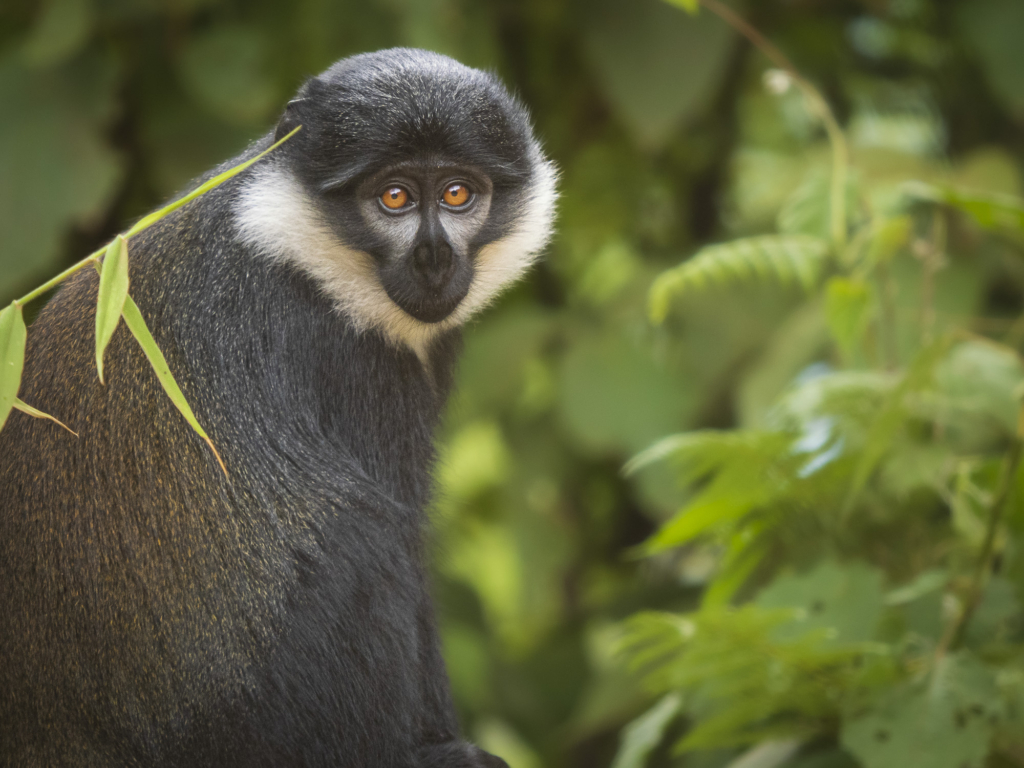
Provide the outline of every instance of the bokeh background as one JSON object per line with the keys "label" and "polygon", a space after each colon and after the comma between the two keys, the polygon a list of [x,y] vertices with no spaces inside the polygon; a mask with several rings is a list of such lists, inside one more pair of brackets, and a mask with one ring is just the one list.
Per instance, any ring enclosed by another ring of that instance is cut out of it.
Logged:
{"label": "bokeh background", "polygon": [[[623,462],[658,438],[683,429],[753,424],[818,339],[793,316],[803,297],[797,289],[756,287],[694,298],[658,328],[648,321],[645,298],[654,276],[711,242],[769,230],[792,191],[829,167],[825,138],[795,93],[777,94],[764,82],[769,62],[710,12],[694,18],[658,0],[4,0],[0,5],[0,301],[6,303],[84,255],[271,127],[282,106],[304,78],[353,53],[397,45],[426,47],[498,73],[531,108],[542,143],[561,170],[558,234],[543,261],[524,282],[468,327],[458,390],[444,425],[435,519],[437,595],[452,682],[467,733],[518,768],[611,766],[623,726],[651,705],[651,699],[613,653],[617,622],[641,609],[687,610],[697,605],[715,557],[705,549],[644,560],[634,550],[683,502],[683,492],[660,466],[626,478]],[[864,173],[946,179],[996,192],[1020,195],[1024,136],[1024,2],[1017,0],[752,0],[736,7],[783,50],[834,106]],[[1024,270],[994,256],[958,261],[943,284],[944,306],[963,313],[1008,315],[1021,311]],[[724,766],[730,754],[669,757],[651,758],[684,766]]]}

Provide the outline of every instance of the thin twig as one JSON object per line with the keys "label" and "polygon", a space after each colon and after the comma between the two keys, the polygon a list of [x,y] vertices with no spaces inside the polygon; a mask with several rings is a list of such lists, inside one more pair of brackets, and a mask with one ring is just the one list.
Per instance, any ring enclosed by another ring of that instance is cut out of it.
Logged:
{"label": "thin twig", "polygon": [[1024,408],[1019,414],[1018,433],[1005,460],[997,489],[992,501],[984,539],[966,595],[966,599],[963,609],[944,634],[936,651],[936,657],[941,658],[948,650],[957,646],[967,625],[983,599],[985,583],[992,569],[992,562],[998,530],[1003,519],[1013,483],[1018,473],[1022,452],[1021,432],[1024,431]]}
{"label": "thin twig", "polygon": [[830,189],[830,228],[837,254],[843,252],[847,237],[846,214],[846,191],[849,160],[849,151],[845,136],[826,100],[810,81],[804,78],[788,58],[761,33],[730,8],[718,0],[699,0],[703,5],[745,37],[775,65],[786,72],[808,101],[810,109],[822,122],[828,136],[832,151],[832,173]]}
{"label": "thin twig", "polygon": [[935,291],[935,279],[936,275],[943,265],[946,246],[946,221],[942,210],[936,210],[934,214],[931,241],[927,243],[921,255],[922,269],[921,330],[922,343],[926,345],[931,341],[935,326],[936,316],[934,297]]}

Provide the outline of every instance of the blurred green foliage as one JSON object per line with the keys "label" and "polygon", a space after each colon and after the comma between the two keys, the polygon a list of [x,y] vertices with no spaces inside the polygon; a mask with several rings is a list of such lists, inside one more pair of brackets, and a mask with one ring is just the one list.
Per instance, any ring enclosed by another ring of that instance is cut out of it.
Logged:
{"label": "blurred green foliage", "polygon": [[[467,733],[518,768],[669,766],[771,768],[1024,765],[1020,718],[1024,523],[1017,479],[1008,484],[1006,510],[988,545],[989,519],[1015,436],[1024,371],[1017,354],[1024,342],[1024,241],[1018,204],[1024,148],[1024,5],[1018,0],[766,0],[737,5],[831,102],[852,146],[847,210],[853,251],[807,263],[764,236],[829,240],[830,157],[826,138],[798,92],[757,52],[706,10],[694,18],[659,0],[247,0],[5,0],[0,13],[0,305],[90,252],[268,128],[297,84],[346,54],[398,44],[432,48],[499,73],[530,105],[546,148],[562,169],[559,236],[532,276],[468,329],[458,392],[443,429],[436,522],[436,584],[446,656]],[[703,283],[668,284],[661,325],[648,321],[648,292],[655,279],[713,242],[724,267]],[[974,596],[975,563],[988,546],[999,568],[963,626],[956,619]],[[684,435],[660,446],[671,458],[624,477],[625,460],[673,432]]]}

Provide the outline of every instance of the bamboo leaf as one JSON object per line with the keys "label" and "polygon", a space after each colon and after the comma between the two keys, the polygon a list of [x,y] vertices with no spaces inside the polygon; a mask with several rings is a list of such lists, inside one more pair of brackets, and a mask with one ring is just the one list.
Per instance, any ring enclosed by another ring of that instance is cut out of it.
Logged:
{"label": "bamboo leaf", "polygon": [[161,385],[172,402],[197,434],[207,443],[227,477],[226,468],[212,441],[200,425],[180,388],[174,379],[164,356],[150,332],[135,302],[129,295],[124,302],[123,315],[126,325],[135,337],[146,355]]}
{"label": "bamboo leaf", "polygon": [[667,315],[672,300],[682,294],[703,288],[711,283],[724,283],[732,279],[749,277],[774,278],[784,283],[798,283],[807,290],[812,289],[819,277],[830,250],[828,242],[822,238],[801,234],[751,237],[706,247],[684,263],[658,276],[650,290],[649,309],[652,322],[661,323]]}
{"label": "bamboo leaf", "polygon": [[2,429],[11,410],[14,406],[20,385],[23,370],[27,330],[25,325],[21,306],[15,302],[0,312],[0,429]]}
{"label": "bamboo leaf", "polygon": [[[228,170],[203,184],[191,193],[142,219],[123,236],[126,240],[147,228],[178,208],[216,187],[247,168],[287,140],[302,128],[299,126],[266,150],[255,157]],[[44,294],[89,264],[94,263],[105,250],[100,249],[62,272],[42,285],[37,287],[17,301],[22,305]]]}
{"label": "bamboo leaf", "polygon": [[289,139],[303,127],[300,125],[270,147],[256,156],[227,170],[208,180],[191,192],[160,209],[146,216],[134,225],[123,237],[130,238],[151,226],[166,216],[245,170]]}
{"label": "bamboo leaf", "polygon": [[97,303],[96,320],[96,363],[100,382],[104,384],[103,369],[103,354],[119,323],[129,288],[128,255],[127,243],[124,236],[119,235],[108,246],[102,265]]}
{"label": "bamboo leaf", "polygon": [[29,405],[20,399],[16,398],[14,402],[14,408],[35,418],[50,420],[65,429],[76,437],[78,437],[78,433],[71,429],[61,421],[52,416]]}

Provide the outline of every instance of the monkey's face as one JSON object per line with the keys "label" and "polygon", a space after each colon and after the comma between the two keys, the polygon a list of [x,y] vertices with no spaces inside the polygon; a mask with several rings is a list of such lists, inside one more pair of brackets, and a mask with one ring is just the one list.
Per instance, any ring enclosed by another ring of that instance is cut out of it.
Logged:
{"label": "monkey's face", "polygon": [[283,146],[241,197],[237,209],[242,236],[265,252],[283,255],[312,274],[359,327],[376,327],[392,339],[422,350],[431,337],[462,322],[526,269],[550,235],[555,197],[554,172],[535,140],[525,110],[494,77],[434,53],[405,49],[393,49],[347,58],[304,84],[281,118],[275,134],[279,137],[301,124],[302,130]]}
{"label": "monkey's face", "polygon": [[445,162],[409,162],[382,169],[360,184],[357,193],[360,213],[375,242],[365,244],[366,250],[376,261],[381,284],[390,299],[404,311],[421,322],[436,323],[448,317],[467,295],[474,278],[474,256],[491,207],[493,187],[487,175],[478,170]]}

